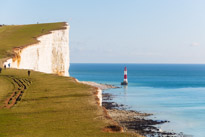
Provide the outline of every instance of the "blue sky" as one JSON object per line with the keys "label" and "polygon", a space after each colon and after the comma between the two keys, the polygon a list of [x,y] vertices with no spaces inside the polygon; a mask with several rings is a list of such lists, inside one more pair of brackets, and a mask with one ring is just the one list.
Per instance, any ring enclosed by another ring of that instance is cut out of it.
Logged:
{"label": "blue sky", "polygon": [[204,9],[205,1],[203,0],[100,0],[19,0],[0,0],[0,24],[32,24],[38,22],[40,23],[65,21],[70,24],[70,44],[71,62],[90,63],[200,63],[205,64],[205,7]]}

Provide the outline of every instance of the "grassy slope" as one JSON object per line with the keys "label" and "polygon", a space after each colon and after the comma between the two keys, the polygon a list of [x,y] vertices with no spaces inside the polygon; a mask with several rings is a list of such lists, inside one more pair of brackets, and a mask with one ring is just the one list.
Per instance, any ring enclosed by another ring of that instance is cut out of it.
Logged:
{"label": "grassy slope", "polygon": [[[32,72],[32,84],[23,95],[23,99],[11,109],[0,109],[0,136],[14,136],[18,137],[31,136],[55,136],[65,136],[74,137],[89,136],[87,137],[96,136],[100,137],[109,136],[113,137],[130,136],[130,135],[119,133],[106,133],[101,130],[110,122],[103,117],[103,113],[101,108],[97,106],[93,94],[94,91],[92,87],[77,83],[71,78],[61,77],[54,75],[50,75],[36,72]],[[12,49],[15,47],[20,47],[37,42],[36,37],[47,33],[51,30],[61,29],[66,23],[55,23],[51,24],[37,24],[33,25],[11,26],[0,27],[0,59],[12,56]],[[13,88],[14,88],[9,79],[8,76],[22,77],[26,77],[26,71],[24,70],[6,69],[0,76],[0,106],[2,106],[3,102],[11,93]]]}
{"label": "grassy slope", "polygon": [[65,23],[61,22],[63,23],[53,23],[41,24],[23,25],[16,25],[6,26],[0,27],[0,58],[4,58],[10,56],[12,56],[12,52],[11,52],[14,47],[20,47],[35,43],[37,42],[36,38],[41,35],[47,34],[48,33],[52,30],[61,29],[64,27]]}
{"label": "grassy slope", "polygon": [[12,93],[13,89],[13,87],[10,82],[10,81],[7,80],[7,79],[0,77],[0,104],[2,104],[5,100],[6,96],[7,98],[9,94]]}
{"label": "grassy slope", "polygon": [[[51,75],[38,72],[32,72],[31,80],[32,82],[31,86],[24,92],[22,100],[10,109],[0,109],[0,135],[5,136],[10,136],[23,137],[30,136],[28,137],[51,136],[55,137],[57,136],[61,137],[65,136],[74,137],[80,137],[84,136],[91,137],[91,136],[102,137],[108,136],[113,137],[130,136],[122,133],[110,133],[102,132],[102,128],[106,126],[108,121],[102,117],[103,113],[102,109],[97,106],[96,101],[93,95],[92,91],[94,91],[92,87],[83,84],[79,84],[72,79],[74,78],[62,77],[55,75]],[[23,77],[27,77],[27,70],[22,70],[6,69],[0,76],[0,80],[5,80],[4,84],[11,88],[11,84],[8,81],[7,76],[11,76],[23,78]],[[4,99],[6,97],[0,97]]]}

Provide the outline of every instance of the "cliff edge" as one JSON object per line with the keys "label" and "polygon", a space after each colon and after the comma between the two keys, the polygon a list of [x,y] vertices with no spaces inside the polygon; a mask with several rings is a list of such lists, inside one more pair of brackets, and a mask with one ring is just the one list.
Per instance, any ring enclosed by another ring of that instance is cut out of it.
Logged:
{"label": "cliff edge", "polygon": [[[41,72],[48,73],[52,73],[57,74],[63,76],[69,76],[69,72],[68,74],[70,61],[69,54],[69,30],[70,26],[66,23],[65,22],[63,28],[49,31],[45,34],[41,35],[36,38],[37,42],[33,44],[29,44],[26,46],[14,47],[13,49],[14,55],[3,63],[4,66],[12,68],[23,69],[29,69]],[[40,30],[43,32],[45,27]]]}

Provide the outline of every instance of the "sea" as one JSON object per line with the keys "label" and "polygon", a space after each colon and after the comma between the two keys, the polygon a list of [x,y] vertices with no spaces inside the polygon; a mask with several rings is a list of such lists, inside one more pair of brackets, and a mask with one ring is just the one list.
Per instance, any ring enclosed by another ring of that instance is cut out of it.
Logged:
{"label": "sea", "polygon": [[[121,87],[121,88],[105,90],[104,92],[113,94],[114,97],[112,101],[125,105],[129,107],[129,109],[147,113],[152,113],[151,119],[160,120],[167,120],[171,122],[163,124],[156,126],[163,130],[177,133],[181,132],[186,135],[196,137],[205,137],[205,65],[201,64],[88,64],[84,64],[72,63],[69,70],[70,76],[74,77],[81,81],[91,81],[105,84],[109,84]],[[128,75],[128,86],[121,86],[120,84],[123,80],[124,71],[124,67],[127,67]]]}

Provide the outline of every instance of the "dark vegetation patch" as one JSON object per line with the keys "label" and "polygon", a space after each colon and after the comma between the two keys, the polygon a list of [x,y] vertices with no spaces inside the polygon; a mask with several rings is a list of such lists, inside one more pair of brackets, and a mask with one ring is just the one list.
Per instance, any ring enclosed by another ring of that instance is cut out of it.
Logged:
{"label": "dark vegetation patch", "polygon": [[110,126],[106,126],[103,130],[105,132],[122,132],[123,130],[123,128],[117,125],[108,125]]}

